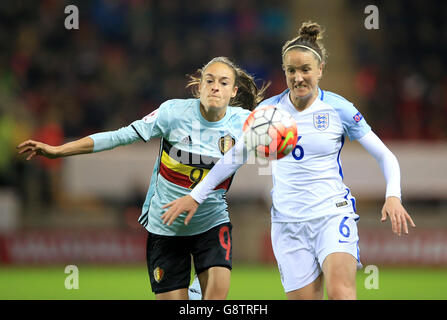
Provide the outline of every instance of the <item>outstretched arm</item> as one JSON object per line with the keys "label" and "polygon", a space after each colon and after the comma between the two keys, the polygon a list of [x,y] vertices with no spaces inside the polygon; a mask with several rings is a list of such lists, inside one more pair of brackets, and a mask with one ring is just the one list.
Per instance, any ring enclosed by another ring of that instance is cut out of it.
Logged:
{"label": "outstretched arm", "polygon": [[51,146],[42,142],[32,140],[28,140],[23,142],[17,146],[19,155],[24,153],[28,155],[26,160],[31,160],[34,156],[39,155],[49,158],[56,158],[89,153],[102,151],[112,149],[118,146],[132,143],[140,139],[140,137],[133,126],[132,125],[118,129],[118,130],[98,133],[58,146]]}
{"label": "outstretched arm", "polygon": [[161,217],[164,224],[171,225],[176,218],[181,214],[185,212],[188,213],[184,221],[186,226],[193,216],[199,206],[219,184],[237,171],[237,169],[241,167],[246,160],[246,153],[244,149],[244,139],[242,136],[233,148],[232,148],[217,162],[204,179],[192,190],[190,194],[175,200],[163,206],[162,208],[169,208]]}
{"label": "outstretched arm", "polygon": [[90,137],[84,137],[84,138],[74,141],[58,146],[51,146],[47,144],[40,142],[32,140],[28,140],[23,142],[17,146],[18,152],[20,154],[26,154],[27,156],[26,160],[31,160],[34,156],[39,155],[49,158],[56,158],[80,154],[90,153],[93,152],[94,142]]}
{"label": "outstretched arm", "polygon": [[400,170],[399,164],[397,159],[394,155],[385,145],[376,134],[371,131],[357,141],[376,159],[385,177],[387,186],[386,189],[386,200],[381,212],[382,214],[381,221],[384,222],[389,215],[392,227],[392,231],[400,236],[403,228],[404,233],[408,235],[408,229],[407,220],[412,227],[416,227],[412,219],[401,203]]}

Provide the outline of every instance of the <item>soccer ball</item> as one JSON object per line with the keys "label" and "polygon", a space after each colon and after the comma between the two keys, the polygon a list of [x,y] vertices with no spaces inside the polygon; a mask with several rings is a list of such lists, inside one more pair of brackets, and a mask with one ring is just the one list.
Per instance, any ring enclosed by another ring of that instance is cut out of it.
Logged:
{"label": "soccer ball", "polygon": [[295,120],[289,113],[274,106],[265,106],[256,109],[250,114],[243,125],[244,139],[245,144],[249,152],[254,152],[255,156],[265,158],[270,160],[281,159],[291,152],[295,146],[298,138],[297,127]]}

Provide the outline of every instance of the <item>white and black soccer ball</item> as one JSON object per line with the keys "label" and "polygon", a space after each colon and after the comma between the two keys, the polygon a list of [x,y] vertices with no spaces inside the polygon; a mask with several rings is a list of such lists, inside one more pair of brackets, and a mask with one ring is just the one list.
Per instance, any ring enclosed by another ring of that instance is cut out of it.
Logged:
{"label": "white and black soccer ball", "polygon": [[246,147],[249,152],[254,152],[256,156],[265,158],[270,160],[281,159],[292,151],[296,144],[298,139],[297,125],[293,117],[287,112],[274,106],[266,106],[256,109],[249,115],[245,122],[243,127],[244,135],[244,140]]}

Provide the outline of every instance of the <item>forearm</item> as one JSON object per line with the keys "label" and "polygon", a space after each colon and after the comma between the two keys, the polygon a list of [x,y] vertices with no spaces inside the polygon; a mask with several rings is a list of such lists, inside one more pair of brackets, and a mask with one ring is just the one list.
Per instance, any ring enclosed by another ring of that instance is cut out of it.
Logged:
{"label": "forearm", "polygon": [[383,173],[387,182],[386,189],[386,195],[385,193],[386,198],[393,196],[401,199],[401,191],[400,180],[401,182],[400,169],[399,164],[397,158],[389,151],[384,157],[381,163],[379,163]]}
{"label": "forearm", "polygon": [[190,196],[196,201],[201,204],[217,186],[230,176],[234,174],[243,164],[246,160],[246,156],[244,148],[243,138],[240,138],[234,147],[229,150],[214,166],[205,178],[191,191]]}
{"label": "forearm", "polygon": [[112,149],[119,146],[126,145],[130,144],[136,141],[141,140],[134,128],[130,125],[126,127],[124,127],[114,131],[102,132],[90,135],[89,138],[91,138],[93,142],[92,152],[98,152]]}
{"label": "forearm", "polygon": [[401,180],[399,163],[395,156],[375,134],[371,131],[366,135],[358,140],[362,145],[377,161],[381,169],[386,181],[386,198],[393,196],[401,199],[401,188],[400,184]]}
{"label": "forearm", "polygon": [[93,140],[89,137],[85,137],[78,140],[66,143],[58,147],[57,148],[57,153],[56,153],[58,157],[63,157],[81,154],[91,153],[93,152],[94,144]]}
{"label": "forearm", "polygon": [[134,142],[140,139],[137,133],[131,126],[127,126],[114,131],[103,132],[94,134],[91,135],[72,142],[67,143],[58,147],[57,154],[58,157],[63,157],[68,156],[109,150],[121,145],[126,145]]}

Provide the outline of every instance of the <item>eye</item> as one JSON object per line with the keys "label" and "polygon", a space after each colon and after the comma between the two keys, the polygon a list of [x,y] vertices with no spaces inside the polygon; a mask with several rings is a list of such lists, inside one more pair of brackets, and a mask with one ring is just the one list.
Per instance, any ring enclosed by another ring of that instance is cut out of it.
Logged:
{"label": "eye", "polygon": [[209,84],[213,82],[213,80],[209,79],[207,79],[206,82],[207,83]]}
{"label": "eye", "polygon": [[295,71],[296,70],[292,68],[288,68],[287,71],[288,73],[293,74]]}

